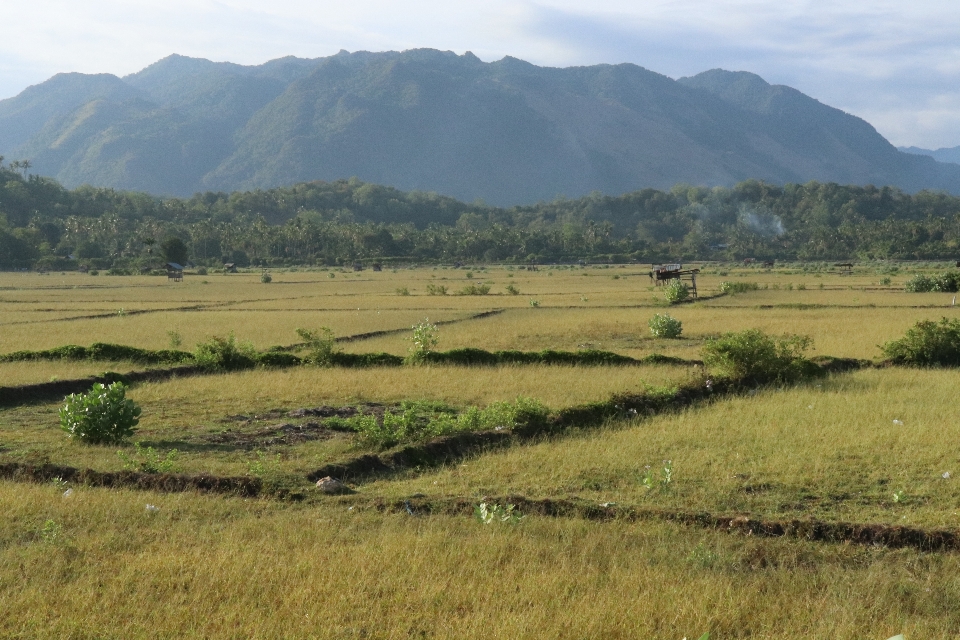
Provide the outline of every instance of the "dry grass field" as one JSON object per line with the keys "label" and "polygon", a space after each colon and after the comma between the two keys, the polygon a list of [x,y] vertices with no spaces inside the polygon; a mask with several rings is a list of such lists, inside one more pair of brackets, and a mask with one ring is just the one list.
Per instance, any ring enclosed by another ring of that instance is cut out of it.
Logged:
{"label": "dry grass field", "polygon": [[[611,398],[703,383],[703,369],[693,363],[625,366],[538,365],[262,368],[138,383],[126,394],[143,409],[138,431],[128,445],[87,445],[68,439],[59,427],[59,398],[0,407],[0,463],[55,464],[106,471],[128,469],[138,441],[185,474],[258,477],[296,492],[298,500],[189,492],[173,493],[69,484],[0,481],[0,636],[32,638],[700,638],[886,638],[903,632],[908,639],[960,637],[960,556],[957,552],[772,537],[652,519],[527,516],[517,522],[482,523],[473,517],[383,507],[411,500],[478,504],[492,496],[518,496],[666,512],[707,513],[765,520],[884,525],[960,533],[960,443],[954,369],[865,368],[786,386],[762,387],[659,413],[627,415],[472,452],[439,465],[413,465],[368,477],[347,478],[355,494],[324,497],[305,477],[323,466],[400,449],[371,447],[347,431],[318,430],[322,437],[284,438],[310,421],[296,409],[390,410],[407,401],[459,410],[530,397],[554,412]],[[389,269],[382,271],[277,270],[265,285],[257,273],[188,275],[182,284],[155,277],[0,273],[0,353],[106,342],[152,349],[181,348],[231,333],[259,349],[301,342],[295,329],[329,327],[341,341],[343,351],[407,354],[414,322],[439,322],[437,349],[536,350],[600,349],[638,358],[656,353],[697,361],[707,338],[751,328],[811,336],[814,354],[880,361],[880,344],[899,337],[918,320],[959,317],[952,294],[911,294],[902,289],[909,275],[938,265],[860,265],[847,277],[827,265],[782,265],[774,269],[708,264],[698,280],[700,300],[670,307],[641,266],[509,267]],[[132,362],[35,361],[0,363],[0,388],[146,369]],[[668,313],[684,323],[681,339],[653,339],[646,323],[655,313]],[[757,291],[718,295],[721,281],[757,283]],[[470,284],[491,287],[487,295],[456,295]]]}

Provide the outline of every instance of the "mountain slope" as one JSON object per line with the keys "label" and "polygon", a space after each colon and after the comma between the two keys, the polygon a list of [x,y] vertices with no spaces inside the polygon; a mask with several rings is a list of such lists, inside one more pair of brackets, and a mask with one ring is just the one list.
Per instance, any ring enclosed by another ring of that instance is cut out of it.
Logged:
{"label": "mountain slope", "polygon": [[679,182],[726,186],[751,177],[779,183],[814,180],[960,191],[960,166],[938,163],[931,158],[898,151],[865,121],[823,104],[789,87],[770,85],[754,74],[714,70],[676,81],[632,64],[563,68],[538,67],[511,57],[487,64],[472,55],[416,49],[401,53],[344,52],[314,61],[289,57],[250,67],[173,55],[125,78],[63,74],[0,103],[0,155],[31,159],[36,170],[71,186],[86,183],[182,196],[203,189],[231,191],[353,176],[402,189],[436,191],[463,199],[507,205],[599,191],[621,193],[645,187],[667,188]]}

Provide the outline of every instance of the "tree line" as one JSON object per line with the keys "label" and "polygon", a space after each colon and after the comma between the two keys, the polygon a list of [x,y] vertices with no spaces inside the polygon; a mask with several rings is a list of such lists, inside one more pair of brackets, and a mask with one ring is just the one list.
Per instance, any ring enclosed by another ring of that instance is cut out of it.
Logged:
{"label": "tree line", "polygon": [[646,189],[614,197],[595,193],[574,200],[560,196],[551,201],[509,208],[491,207],[482,202],[466,203],[434,193],[408,192],[355,179],[305,183],[268,190],[199,193],[190,198],[171,198],[86,186],[68,190],[50,178],[29,174],[29,162],[4,163],[0,156],[0,268],[70,269],[82,263],[95,268],[149,268],[173,257],[212,267],[229,261],[241,266],[343,265],[359,261],[414,262],[484,261],[493,262],[724,260],[957,259],[960,240],[960,197],[925,190],[912,195],[892,187],[855,186],[813,182],[778,186],[750,179],[731,188],[677,185],[668,191]]}

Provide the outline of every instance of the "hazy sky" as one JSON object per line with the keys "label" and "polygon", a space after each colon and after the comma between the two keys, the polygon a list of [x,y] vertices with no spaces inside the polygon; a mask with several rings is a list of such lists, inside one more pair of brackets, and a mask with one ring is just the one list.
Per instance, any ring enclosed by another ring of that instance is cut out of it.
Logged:
{"label": "hazy sky", "polygon": [[126,75],[172,53],[251,65],[287,55],[314,57],[332,55],[341,49],[378,51],[428,47],[463,52],[469,49],[486,62],[510,55],[541,65],[560,66],[631,62],[675,78],[717,67],[756,72],[770,82],[790,85],[823,102],[865,118],[894,144],[934,148],[960,145],[960,2],[949,0],[804,0],[598,0],[486,1],[286,0],[10,0],[3,3],[0,27],[0,98],[10,97],[60,71]]}

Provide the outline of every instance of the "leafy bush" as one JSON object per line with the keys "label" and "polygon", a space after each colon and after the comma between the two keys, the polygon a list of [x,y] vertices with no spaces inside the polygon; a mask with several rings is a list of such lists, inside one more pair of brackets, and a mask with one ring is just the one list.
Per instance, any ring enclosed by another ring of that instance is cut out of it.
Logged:
{"label": "leafy bush", "polygon": [[754,291],[759,289],[759,284],[752,282],[736,282],[722,281],[719,286],[719,292],[722,294],[726,294],[733,295],[750,291]]}
{"label": "leafy bush", "polygon": [[402,296],[409,296],[410,292],[408,287],[398,287],[395,291],[397,295]]}
{"label": "leafy bush", "polygon": [[457,291],[457,295],[487,295],[491,288],[489,285],[483,284],[470,284]]}
{"label": "leafy bush", "polygon": [[687,300],[690,294],[689,287],[684,283],[678,279],[673,279],[664,289],[664,296],[666,300],[672,304],[681,302]]}
{"label": "leafy bush", "polygon": [[739,332],[729,333],[706,342],[702,349],[702,357],[706,370],[713,376],[743,383],[761,383],[792,381],[818,372],[819,368],[804,357],[803,352],[812,344],[809,337],[792,335],[774,338],[757,329],[751,329]]}
{"label": "leafy bush", "polygon": [[208,271],[206,267],[201,266],[196,270],[196,274],[201,276],[205,276],[208,275]]}
{"label": "leafy bush", "polygon": [[[506,288],[507,293],[511,295],[518,295],[520,294],[520,290],[514,285],[513,284],[509,284]],[[512,274],[508,275],[512,276]]]}
{"label": "leafy bush", "polygon": [[448,287],[441,285],[426,284],[426,288],[428,295],[435,296],[440,296],[448,294]]}
{"label": "leafy bush", "polygon": [[72,394],[65,399],[66,403],[59,413],[61,428],[71,436],[89,444],[118,443],[134,434],[141,410],[133,401],[125,398],[126,387],[121,383],[117,382],[105,387],[99,383],[94,385],[88,394]]}
{"label": "leafy bush", "polygon": [[437,325],[429,323],[429,318],[412,326],[413,334],[411,338],[412,345],[408,359],[411,363],[420,363],[426,361],[427,357],[431,354],[438,343],[439,339],[436,334],[438,330]]}
{"label": "leafy bush", "polygon": [[903,338],[888,342],[881,347],[884,356],[895,364],[921,366],[960,366],[960,320],[943,318],[938,322],[928,320],[919,322],[909,329]]}
{"label": "leafy bush", "polygon": [[672,339],[679,338],[682,332],[682,322],[666,314],[661,314],[657,313],[647,322],[653,336],[657,338],[668,338]]}
{"label": "leafy bush", "polygon": [[905,290],[908,292],[957,292],[960,288],[960,272],[944,272],[933,276],[929,276],[922,274],[918,274],[907,280],[905,284]]}
{"label": "leafy bush", "polygon": [[263,272],[260,277],[260,282],[263,283],[268,283],[272,282],[272,278],[271,274],[267,272]]}
{"label": "leafy bush", "polygon": [[932,278],[923,274],[918,274],[908,279],[905,283],[905,290],[908,292],[930,292],[933,288],[933,283]]}
{"label": "leafy bush", "polygon": [[320,366],[331,366],[333,363],[333,355],[340,351],[337,345],[335,336],[330,328],[322,326],[319,330],[315,331],[300,328],[296,329],[297,334],[303,339],[309,352],[303,361]]}
{"label": "leafy bush", "polygon": [[197,364],[210,370],[225,371],[240,370],[254,367],[257,363],[257,353],[250,345],[238,345],[232,331],[227,338],[216,336],[212,337],[208,342],[198,344],[194,353],[194,359]]}

